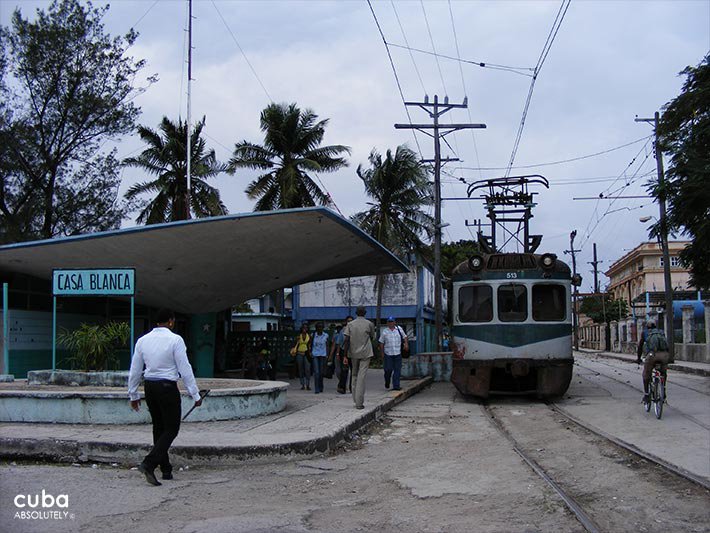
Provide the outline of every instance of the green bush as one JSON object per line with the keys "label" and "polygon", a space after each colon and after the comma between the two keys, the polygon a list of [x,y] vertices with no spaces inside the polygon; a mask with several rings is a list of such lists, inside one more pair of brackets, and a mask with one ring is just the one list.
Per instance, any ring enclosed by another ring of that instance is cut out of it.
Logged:
{"label": "green bush", "polygon": [[73,353],[69,360],[73,369],[88,371],[102,371],[118,368],[119,357],[117,355],[118,350],[128,345],[130,334],[130,327],[128,323],[122,322],[110,322],[103,325],[93,325],[82,323],[78,329],[72,332],[65,329],[58,335],[58,342]]}

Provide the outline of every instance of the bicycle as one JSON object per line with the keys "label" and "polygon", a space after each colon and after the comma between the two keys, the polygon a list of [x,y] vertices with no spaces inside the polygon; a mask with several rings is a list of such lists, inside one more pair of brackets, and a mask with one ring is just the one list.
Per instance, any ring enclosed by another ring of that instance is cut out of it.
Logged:
{"label": "bicycle", "polygon": [[662,369],[662,363],[658,363],[653,366],[648,400],[644,400],[644,407],[646,412],[649,412],[651,408],[651,404],[653,404],[655,415],[657,419],[661,419],[663,410],[663,406],[666,401],[666,376]]}

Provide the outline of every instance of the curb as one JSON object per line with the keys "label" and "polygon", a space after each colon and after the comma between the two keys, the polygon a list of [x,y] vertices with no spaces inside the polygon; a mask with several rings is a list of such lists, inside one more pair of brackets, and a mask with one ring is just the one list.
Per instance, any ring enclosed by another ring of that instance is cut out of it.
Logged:
{"label": "curb", "polygon": [[[710,377],[710,369],[689,367],[676,363],[672,363],[667,366],[671,370],[708,377]],[[636,362],[620,355],[614,354],[615,353],[578,350],[582,353],[590,355],[595,355],[610,359],[618,360],[632,364],[636,364]]]}
{"label": "curb", "polygon": [[[305,440],[272,444],[268,445],[215,447],[205,446],[182,446],[178,445],[171,447],[170,454],[176,464],[216,464],[225,465],[263,456],[306,455],[326,452],[335,448],[347,435],[364,427],[377,420],[393,407],[414,395],[433,383],[433,377],[429,376],[419,380],[414,386],[402,391],[394,396],[370,409],[367,409],[353,421],[326,434]],[[17,438],[0,438],[0,458],[7,460],[33,460],[63,463],[121,463],[127,465],[134,465],[140,453],[146,453],[151,449],[150,445],[102,442],[81,442],[70,440]]]}

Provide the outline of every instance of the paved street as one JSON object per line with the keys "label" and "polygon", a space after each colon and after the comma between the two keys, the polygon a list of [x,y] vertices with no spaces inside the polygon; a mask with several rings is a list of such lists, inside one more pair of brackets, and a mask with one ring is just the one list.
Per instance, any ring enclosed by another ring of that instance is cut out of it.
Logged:
{"label": "paved street", "polygon": [[[553,490],[535,474],[485,416],[483,405],[460,397],[449,383],[436,383],[390,410],[385,417],[329,454],[304,457],[264,458],[226,467],[194,466],[175,473],[177,478],[158,487],[147,486],[138,471],[104,465],[64,466],[4,463],[0,468],[1,523],[19,532],[70,531],[96,532],[131,531],[179,532],[356,531],[584,531]],[[562,418],[547,405],[522,398],[492,399],[487,408],[549,475],[575,497],[604,531],[710,532],[710,497],[707,490],[665,471]],[[625,441],[637,443],[667,461],[705,476],[708,456],[708,377],[670,373],[670,407],[660,422],[641,410],[638,375],[636,366],[580,354],[572,387],[559,406],[566,412]],[[15,519],[12,499],[18,494],[41,494],[42,490],[51,495],[68,494],[68,516],[64,520],[38,521]]]}

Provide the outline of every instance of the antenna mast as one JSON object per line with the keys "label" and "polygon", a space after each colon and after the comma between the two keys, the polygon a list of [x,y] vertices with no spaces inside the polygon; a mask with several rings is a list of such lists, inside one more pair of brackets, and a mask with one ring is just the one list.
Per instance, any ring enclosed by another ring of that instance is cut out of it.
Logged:
{"label": "antenna mast", "polygon": [[192,61],[192,0],[188,0],[189,7],[188,24],[188,61],[187,96],[187,125],[186,129],[187,133],[186,147],[187,153],[186,178],[185,217],[185,219],[190,219],[191,181],[191,85],[192,77],[191,73]]}

